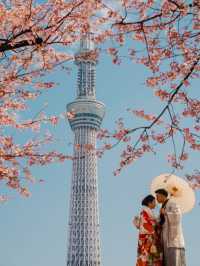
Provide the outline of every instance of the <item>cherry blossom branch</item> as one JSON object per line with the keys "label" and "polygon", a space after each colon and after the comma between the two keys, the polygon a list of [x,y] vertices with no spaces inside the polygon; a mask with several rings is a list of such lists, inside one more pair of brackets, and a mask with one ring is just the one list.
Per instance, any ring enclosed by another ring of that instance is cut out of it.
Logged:
{"label": "cherry blossom branch", "polygon": [[43,43],[43,39],[41,37],[37,37],[36,36],[35,41],[26,40],[20,41],[17,43],[13,45],[14,44],[9,44],[9,42],[7,42],[3,44],[0,45],[0,52],[5,52],[10,50],[14,50],[20,48],[29,46],[40,45]]}
{"label": "cherry blossom branch", "polygon": [[[139,137],[135,143],[133,149],[135,149],[140,142],[142,137],[146,134],[147,134],[147,131],[153,127],[160,119],[165,113],[167,110],[169,113],[169,107],[173,101],[175,97],[184,84],[185,81],[190,77],[198,63],[199,63],[200,58],[200,54],[190,68],[188,72],[176,88],[170,97],[166,105],[154,120],[147,126],[141,126],[136,128],[124,130],[120,137],[118,138],[116,143],[112,145],[112,149],[113,148],[119,144],[124,138],[126,136],[136,132],[137,131],[142,130],[142,131]],[[173,124],[171,125],[175,126]],[[171,121],[173,122],[173,120]]]}
{"label": "cherry blossom branch", "polygon": [[[44,40],[44,39],[38,36],[36,36],[34,37],[34,41],[32,40],[23,40],[11,45],[11,41],[12,42],[19,37],[28,33],[32,33],[33,35],[32,27],[33,29],[33,26],[28,29],[24,30],[23,30],[9,39],[2,39],[0,40],[5,42],[1,44],[0,45],[0,52],[3,53],[10,50],[14,50],[20,48],[30,46],[40,45],[46,43],[47,43],[48,39],[51,37],[52,33]],[[44,32],[54,27],[56,27],[54,31],[55,32],[57,32],[67,18],[72,14],[74,10],[81,6],[84,2],[85,1],[80,1],[79,3],[73,6],[69,12],[55,23],[51,25],[44,27]],[[30,11],[31,13],[31,9],[30,7]],[[31,3],[32,5],[32,0]]]}

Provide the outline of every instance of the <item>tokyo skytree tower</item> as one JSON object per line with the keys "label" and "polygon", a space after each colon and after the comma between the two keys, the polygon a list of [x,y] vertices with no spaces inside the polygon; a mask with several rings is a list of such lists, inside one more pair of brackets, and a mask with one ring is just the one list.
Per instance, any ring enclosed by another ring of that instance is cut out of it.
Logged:
{"label": "tokyo skytree tower", "polygon": [[74,155],[71,186],[70,206],[68,240],[67,266],[101,266],[100,235],[99,218],[98,197],[98,186],[97,163],[97,157],[94,151],[89,153],[87,147],[92,147],[96,148],[96,136],[99,129],[105,113],[105,108],[104,104],[96,100],[95,91],[95,80],[97,60],[95,58],[83,56],[93,51],[94,51],[94,45],[89,34],[88,34],[81,39],[79,52],[77,53],[75,62],[78,67],[78,73],[77,96],[75,100],[67,105],[67,111],[75,114],[73,118],[68,120],[74,133]]}

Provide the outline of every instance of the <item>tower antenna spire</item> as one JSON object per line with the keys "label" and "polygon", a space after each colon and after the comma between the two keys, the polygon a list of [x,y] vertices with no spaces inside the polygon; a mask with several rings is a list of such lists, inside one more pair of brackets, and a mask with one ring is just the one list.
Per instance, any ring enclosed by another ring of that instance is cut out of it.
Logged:
{"label": "tower antenna spire", "polygon": [[78,68],[77,87],[77,98],[81,99],[95,99],[96,95],[95,82],[96,84],[96,67],[97,61],[95,57],[91,56],[91,55],[95,50],[94,43],[92,39],[92,35],[91,33],[87,33],[82,36],[80,43],[80,47],[78,52],[75,57],[75,62]]}
{"label": "tower antenna spire", "polygon": [[92,39],[92,33],[88,32],[89,33],[85,33],[84,36],[83,34],[80,42],[80,52],[82,52],[94,50],[94,43]]}

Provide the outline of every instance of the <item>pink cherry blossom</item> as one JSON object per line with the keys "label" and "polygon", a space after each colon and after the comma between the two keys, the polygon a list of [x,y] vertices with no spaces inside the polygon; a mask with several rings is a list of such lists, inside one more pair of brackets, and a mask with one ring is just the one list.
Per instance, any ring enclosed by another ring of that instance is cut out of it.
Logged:
{"label": "pink cherry blossom", "polygon": [[[97,132],[98,141],[103,143],[98,149],[89,144],[83,146],[75,145],[74,149],[78,151],[94,152],[100,157],[116,145],[124,145],[125,147],[121,155],[119,165],[114,174],[120,174],[123,168],[140,159],[147,153],[154,152],[154,148],[171,140],[172,147],[176,150],[178,135],[184,145],[178,154],[173,150],[168,159],[172,167],[182,168],[185,161],[193,150],[200,152],[199,140],[200,102],[194,89],[193,80],[200,78],[200,55],[199,18],[200,8],[196,0],[191,3],[184,1],[161,1],[119,0],[116,5],[109,5],[107,1],[99,0],[71,1],[61,1],[47,0],[45,4],[39,3],[35,4],[31,1],[15,0],[11,1],[2,1],[0,5],[0,55],[1,59],[0,72],[0,96],[1,100],[0,115],[1,134],[0,139],[0,180],[5,181],[7,186],[25,196],[29,196],[29,190],[22,184],[24,180],[33,182],[36,178],[32,177],[30,166],[35,165],[46,165],[56,161],[73,160],[73,157],[56,151],[48,150],[48,144],[53,142],[53,136],[42,136],[41,132],[44,124],[56,126],[63,116],[68,119],[74,119],[77,113],[73,110],[61,115],[51,114],[47,116],[38,110],[38,114],[34,118],[26,116],[30,103],[38,100],[41,94],[47,90],[56,90],[56,85],[52,79],[53,75],[46,79],[45,74],[50,73],[57,67],[61,67],[64,72],[68,71],[67,62],[78,59],[71,51],[71,47],[79,41],[82,35],[91,31],[92,38],[99,48],[81,55],[84,60],[98,60],[100,53],[109,53],[113,63],[123,67],[122,61],[129,59],[135,63],[142,64],[147,70],[147,74],[145,84],[151,88],[156,102],[160,102],[160,109],[157,114],[147,113],[145,106],[141,106],[138,110],[130,108],[129,112],[144,120],[142,125],[131,127],[126,125],[126,121],[120,118],[116,123],[116,129],[103,129]],[[33,135],[33,139],[27,138],[24,143],[19,143],[18,135],[29,132]],[[197,173],[196,178],[192,175],[193,184],[195,188],[199,186]],[[190,149],[186,153],[185,148]],[[7,132],[13,131],[12,135]],[[22,117],[27,117],[26,121]]]}

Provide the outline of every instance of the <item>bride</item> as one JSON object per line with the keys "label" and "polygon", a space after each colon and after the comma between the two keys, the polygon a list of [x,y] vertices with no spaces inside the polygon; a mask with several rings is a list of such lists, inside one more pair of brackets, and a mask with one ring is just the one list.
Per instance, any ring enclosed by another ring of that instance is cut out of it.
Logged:
{"label": "bride", "polygon": [[137,261],[136,266],[163,266],[162,257],[161,239],[159,225],[157,218],[154,215],[153,210],[156,206],[156,201],[154,196],[152,195],[147,195],[142,201],[142,205],[143,207],[140,213],[140,217],[135,217],[133,221],[134,224],[139,230],[138,246],[137,253]]}

